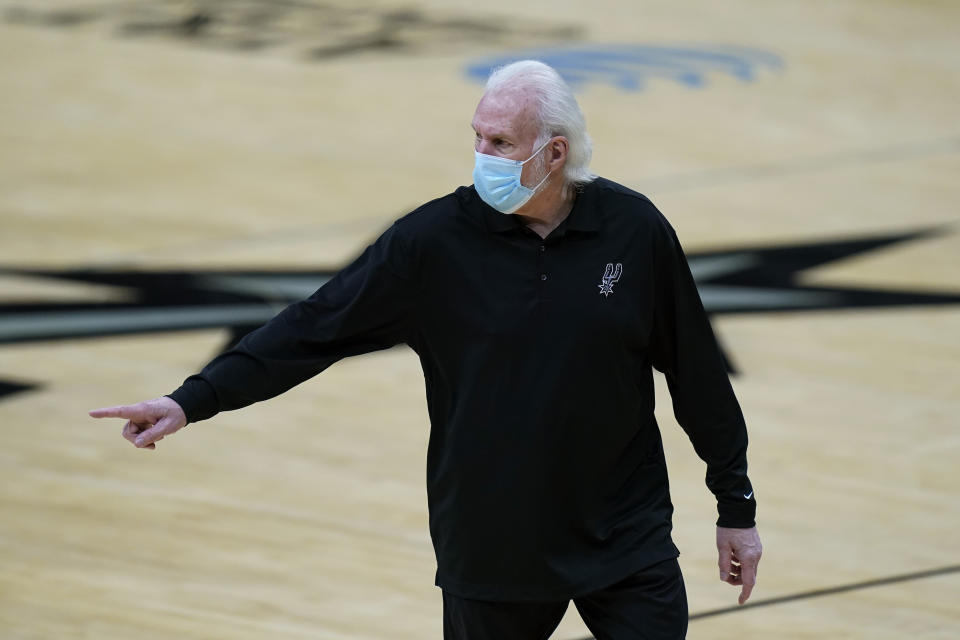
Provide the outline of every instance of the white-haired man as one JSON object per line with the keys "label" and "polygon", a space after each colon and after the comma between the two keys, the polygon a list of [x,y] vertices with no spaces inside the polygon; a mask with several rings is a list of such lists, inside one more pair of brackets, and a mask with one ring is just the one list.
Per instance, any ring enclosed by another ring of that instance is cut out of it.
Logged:
{"label": "white-haired man", "polygon": [[165,397],[133,405],[94,410],[91,416],[127,418],[122,434],[138,447],[148,447],[191,422],[278,395],[344,357],[406,343],[419,354],[423,367],[431,425],[427,477],[431,534],[437,558],[436,584],[443,589],[445,639],[541,640],[551,635],[572,599],[597,639],[683,638],[687,627],[687,600],[670,533],[672,510],[660,434],[654,416],[652,366],[666,373],[677,418],[707,465],[706,483],[718,501],[717,539],[721,580],[741,586],[740,604],[751,594],[761,550],[755,526],[755,495],[746,473],[747,436],[742,415],[681,248],[671,227],[645,196],[589,173],[591,148],[581,111],[567,85],[553,69],[537,61],[522,61],[493,72],[474,115],[475,151],[474,182],[401,218],[355,261],[309,298],[291,306]]}

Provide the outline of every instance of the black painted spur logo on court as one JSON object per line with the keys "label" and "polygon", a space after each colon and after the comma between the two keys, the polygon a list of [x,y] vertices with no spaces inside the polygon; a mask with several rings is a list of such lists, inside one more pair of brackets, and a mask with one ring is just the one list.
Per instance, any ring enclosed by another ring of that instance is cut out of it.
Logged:
{"label": "black painted spur logo on court", "polygon": [[37,3],[20,0],[2,12],[2,19],[12,23],[76,30],[92,25],[105,26],[120,37],[162,39],[188,45],[244,52],[250,52],[291,47],[309,61],[320,61],[373,53],[388,54],[392,56],[458,51],[471,47],[516,46],[522,44],[547,45],[581,39],[585,28],[575,23],[514,18],[505,21],[502,16],[470,10],[419,7],[412,2],[397,6],[341,0],[314,1],[208,0],[201,2],[173,2],[169,0],[113,0],[107,3],[88,0],[53,0]]}
{"label": "black painted spur logo on court", "polygon": [[[0,265],[0,277],[99,287],[116,293],[107,299],[80,299],[28,302],[0,293],[0,348],[9,344],[37,343],[138,334],[160,334],[201,329],[224,329],[229,333],[223,348],[229,347],[291,303],[310,295],[338,272],[337,268],[296,271],[242,269],[238,270],[144,271],[140,269],[15,267]],[[706,252],[687,252],[688,261],[706,311],[713,315],[885,308],[960,304],[960,292],[898,290],[890,286],[875,289],[822,286],[808,283],[802,273],[843,259],[903,243],[942,236],[946,227],[873,236],[772,246],[738,246]],[[624,271],[621,263],[608,263],[601,280],[599,292],[607,298]],[[0,379],[0,399],[39,387],[35,381]],[[723,353],[730,371],[736,372],[730,354]]]}
{"label": "black painted spur logo on court", "polygon": [[616,263],[615,267],[613,263],[607,263],[603,277],[599,286],[600,290],[599,293],[607,297],[613,293],[613,287],[614,283],[618,282],[622,274],[622,263]]}

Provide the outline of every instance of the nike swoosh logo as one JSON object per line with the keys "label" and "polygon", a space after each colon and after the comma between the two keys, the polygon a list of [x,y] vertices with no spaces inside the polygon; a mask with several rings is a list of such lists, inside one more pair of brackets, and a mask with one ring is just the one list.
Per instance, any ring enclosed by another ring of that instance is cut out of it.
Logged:
{"label": "nike swoosh logo", "polygon": [[748,500],[752,497],[754,492],[752,491],[749,493],[744,495],[743,497]]}

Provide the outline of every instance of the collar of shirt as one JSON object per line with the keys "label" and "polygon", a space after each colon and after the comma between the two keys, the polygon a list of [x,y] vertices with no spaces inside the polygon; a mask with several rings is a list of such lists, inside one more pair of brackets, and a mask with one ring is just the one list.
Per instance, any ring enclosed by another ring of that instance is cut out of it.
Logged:
{"label": "collar of shirt", "polygon": [[[600,225],[600,213],[596,200],[597,187],[595,181],[579,187],[571,214],[549,235],[560,238],[568,232],[596,232]],[[483,202],[473,186],[463,189],[461,200],[466,210],[472,215],[480,215],[487,230],[493,233],[507,233],[525,228],[520,218],[514,215],[502,214]]]}

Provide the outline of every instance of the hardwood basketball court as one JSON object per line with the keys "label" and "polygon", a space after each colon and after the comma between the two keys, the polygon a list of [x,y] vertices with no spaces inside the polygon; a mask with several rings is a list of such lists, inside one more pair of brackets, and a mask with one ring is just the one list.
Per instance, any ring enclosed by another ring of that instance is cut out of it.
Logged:
{"label": "hardwood basketball court", "polygon": [[[396,217],[471,180],[471,115],[481,92],[477,68],[519,54],[565,61],[595,142],[593,171],[646,193],[678,229],[712,314],[751,433],[750,461],[765,552],[751,607],[734,611],[737,591],[716,579],[713,500],[703,484],[704,468],[672,417],[665,384],[657,390],[676,513],[674,523],[692,611],[689,638],[956,638],[960,632],[960,500],[960,231],[959,6],[949,2],[623,2],[445,3],[67,1],[1,1],[0,18],[0,638],[440,638],[440,602],[427,526],[424,472],[428,426],[419,363],[407,348],[346,360],[281,398],[188,427],[152,452],[135,450],[119,434],[122,422],[89,420],[86,410],[167,394],[223,347],[235,331],[255,324],[347,262]],[[572,607],[554,639],[575,640],[589,635]],[[224,311],[203,294],[212,290],[235,306]]]}

